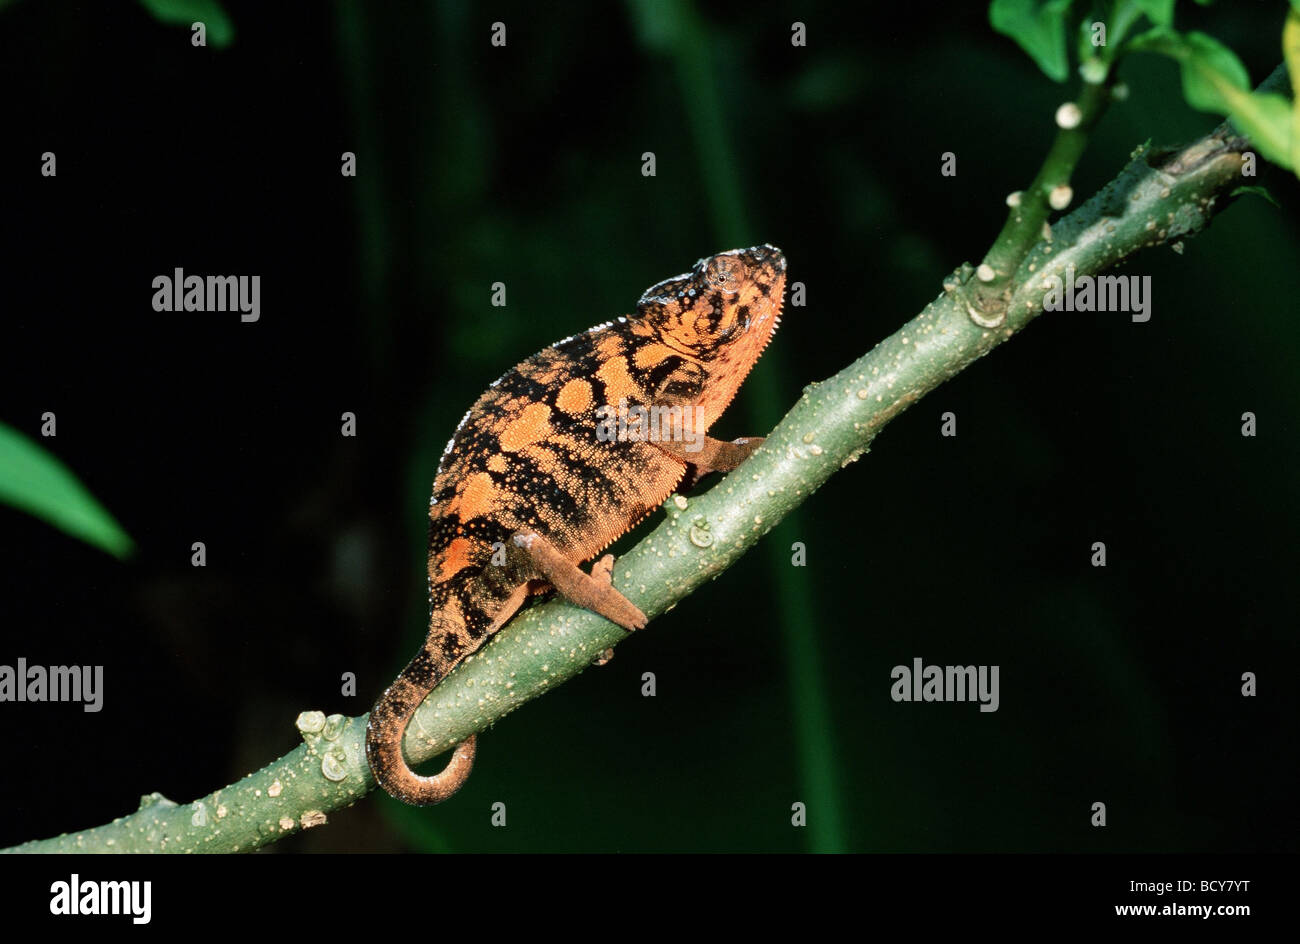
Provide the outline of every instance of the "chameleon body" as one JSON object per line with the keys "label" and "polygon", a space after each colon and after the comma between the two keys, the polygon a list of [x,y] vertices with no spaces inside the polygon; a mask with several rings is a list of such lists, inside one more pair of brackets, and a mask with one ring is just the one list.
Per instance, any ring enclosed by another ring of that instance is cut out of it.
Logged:
{"label": "chameleon body", "polygon": [[[700,259],[690,271],[652,286],[642,295],[635,312],[566,339],[525,360],[492,384],[467,412],[441,458],[430,503],[428,573],[431,615],[426,643],[373,707],[367,730],[366,754],[378,784],[397,798],[419,806],[443,801],[462,785],[472,768],[476,737],[461,742],[444,771],[428,778],[414,773],[403,758],[402,741],[413,712],[450,671],[504,625],[530,594],[553,590],[631,630],[645,626],[645,615],[611,585],[612,557],[604,556],[588,574],[578,569],[655,509],[680,485],[714,469],[732,469],[763,440],[716,441],[704,435],[732,399],[779,324],[785,285],[785,258],[775,247],[764,245]],[[653,407],[661,411],[660,437],[634,425],[619,432],[601,420],[620,408]]]}

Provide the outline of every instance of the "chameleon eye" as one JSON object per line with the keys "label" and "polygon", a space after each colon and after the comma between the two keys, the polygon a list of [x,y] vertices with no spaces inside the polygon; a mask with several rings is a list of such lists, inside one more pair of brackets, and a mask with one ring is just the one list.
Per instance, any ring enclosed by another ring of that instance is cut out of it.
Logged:
{"label": "chameleon eye", "polygon": [[734,293],[738,291],[747,274],[744,264],[736,256],[717,256],[709,261],[704,274],[707,281],[711,284],[729,293]]}

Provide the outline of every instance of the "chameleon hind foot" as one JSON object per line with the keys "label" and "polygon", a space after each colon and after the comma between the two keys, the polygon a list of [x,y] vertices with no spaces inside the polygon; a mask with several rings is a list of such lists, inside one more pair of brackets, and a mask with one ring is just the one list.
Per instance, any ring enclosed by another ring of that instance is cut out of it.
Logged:
{"label": "chameleon hind foot", "polygon": [[527,553],[545,579],[561,594],[571,602],[597,613],[628,631],[644,628],[648,621],[643,612],[611,585],[613,557],[608,554],[594,565],[592,574],[587,574],[540,535],[533,532],[517,532],[513,537],[513,543]]}

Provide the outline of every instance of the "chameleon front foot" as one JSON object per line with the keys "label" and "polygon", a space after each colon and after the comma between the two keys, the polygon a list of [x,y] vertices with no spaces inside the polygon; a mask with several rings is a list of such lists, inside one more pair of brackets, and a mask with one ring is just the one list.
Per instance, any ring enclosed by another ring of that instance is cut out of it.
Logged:
{"label": "chameleon front foot", "polygon": [[[614,555],[606,554],[593,563],[591,573],[592,578],[603,584],[608,585],[612,583],[612,574],[615,561]],[[614,657],[616,651],[612,648],[607,648],[592,663],[598,667],[608,664]]]}
{"label": "chameleon front foot", "polygon": [[746,437],[727,442],[705,436],[696,449],[690,449],[681,441],[663,440],[653,443],[662,451],[685,464],[688,472],[681,486],[683,491],[691,491],[703,477],[714,471],[727,472],[736,468],[765,441],[765,437]]}

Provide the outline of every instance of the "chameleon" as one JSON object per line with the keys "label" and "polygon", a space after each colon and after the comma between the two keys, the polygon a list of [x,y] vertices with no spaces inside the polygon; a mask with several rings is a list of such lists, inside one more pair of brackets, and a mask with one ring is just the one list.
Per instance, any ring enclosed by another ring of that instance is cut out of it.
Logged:
{"label": "chameleon", "polygon": [[[729,404],[778,327],[784,299],[786,262],[779,248],[767,244],[703,257],[687,272],[655,284],[642,294],[634,313],[577,333],[526,359],[495,381],[465,414],[439,461],[430,500],[427,561],[430,613],[427,636],[420,650],[376,702],[367,725],[366,754],[376,782],[388,793],[411,805],[429,805],[447,800],[465,783],[475,761],[477,735],[463,739],[440,774],[422,777],[409,767],[402,752],[404,733],[418,706],[450,672],[500,630],[531,595],[554,591],[632,632],[647,625],[646,615],[612,585],[613,556],[596,559],[588,573],[580,569],[682,487],[688,488],[707,472],[732,470],[762,443],[760,436],[725,442],[707,437],[707,431]],[[609,418],[616,412],[639,420],[616,426]]]}

